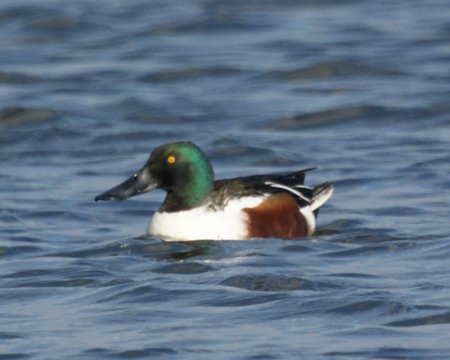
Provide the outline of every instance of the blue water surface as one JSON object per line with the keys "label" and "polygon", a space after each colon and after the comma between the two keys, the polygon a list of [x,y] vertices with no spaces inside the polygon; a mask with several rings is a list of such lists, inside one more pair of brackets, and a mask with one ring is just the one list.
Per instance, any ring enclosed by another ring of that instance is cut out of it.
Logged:
{"label": "blue water surface", "polygon": [[[450,359],[450,266],[450,2],[442,0],[378,1],[230,1],[80,0],[69,2],[50,0],[2,0],[0,7],[0,359]],[[187,139],[200,145],[212,160],[217,178],[318,167],[306,177],[308,185],[332,180],[336,192],[320,213],[316,235],[296,242],[277,239],[230,242],[167,243],[145,234],[149,219],[163,201],[164,193],[156,192],[124,202],[94,203],[94,196],[127,178],[144,163],[152,149],[162,143]]]}

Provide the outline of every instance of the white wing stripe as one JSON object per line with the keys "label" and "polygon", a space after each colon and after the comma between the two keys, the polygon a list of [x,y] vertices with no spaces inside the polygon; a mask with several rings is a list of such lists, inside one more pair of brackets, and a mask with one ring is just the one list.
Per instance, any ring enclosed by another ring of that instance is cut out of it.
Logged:
{"label": "white wing stripe", "polygon": [[276,183],[267,181],[265,184],[275,188],[277,188],[285,190],[306,201],[306,202],[310,204],[311,203],[311,199],[309,199],[302,194],[298,191],[291,187],[286,186],[281,184]]}
{"label": "white wing stripe", "polygon": [[305,185],[294,185],[293,188],[300,189],[304,189],[313,190],[313,188]]}

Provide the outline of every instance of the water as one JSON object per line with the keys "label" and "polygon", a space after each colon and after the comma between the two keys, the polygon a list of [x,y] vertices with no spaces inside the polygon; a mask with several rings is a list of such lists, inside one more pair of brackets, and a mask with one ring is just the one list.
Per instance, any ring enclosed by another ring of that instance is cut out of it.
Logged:
{"label": "water", "polygon": [[[450,255],[450,104],[450,6],[448,1],[244,1],[105,1],[3,0],[0,5],[0,263],[0,359],[135,359],[139,358],[228,359],[450,359],[450,280],[448,259]],[[151,150],[159,144],[177,140],[194,140],[211,158],[218,178],[318,166],[318,170],[307,175],[309,185],[329,180],[336,184],[335,196],[321,211],[316,236],[300,241],[266,240],[235,242],[166,243],[144,234],[149,218],[164,198],[157,192],[123,202],[94,203],[94,196],[120,182],[143,164]]]}

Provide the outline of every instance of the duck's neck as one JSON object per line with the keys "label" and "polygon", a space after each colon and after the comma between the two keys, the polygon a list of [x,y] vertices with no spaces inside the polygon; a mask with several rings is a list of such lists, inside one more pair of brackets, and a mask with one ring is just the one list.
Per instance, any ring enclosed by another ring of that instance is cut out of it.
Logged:
{"label": "duck's neck", "polygon": [[166,198],[160,210],[162,212],[172,212],[188,210],[202,205],[212,189],[214,185],[214,177],[212,169],[209,163],[201,167],[192,167],[187,170],[183,179],[182,179],[174,186],[170,189],[168,189]]}

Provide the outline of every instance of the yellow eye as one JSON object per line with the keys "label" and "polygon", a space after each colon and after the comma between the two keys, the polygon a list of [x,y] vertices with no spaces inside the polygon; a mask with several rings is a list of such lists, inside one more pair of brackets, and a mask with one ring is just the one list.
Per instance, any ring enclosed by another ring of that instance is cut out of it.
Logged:
{"label": "yellow eye", "polygon": [[169,155],[166,160],[167,160],[167,163],[170,164],[174,164],[176,161],[176,157],[173,155]]}

